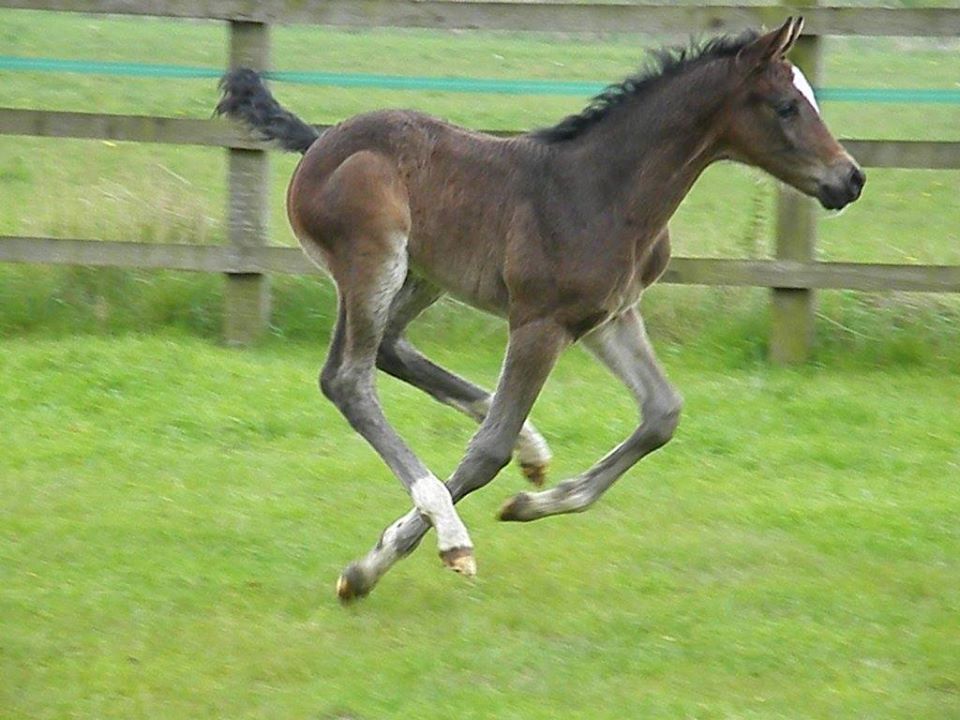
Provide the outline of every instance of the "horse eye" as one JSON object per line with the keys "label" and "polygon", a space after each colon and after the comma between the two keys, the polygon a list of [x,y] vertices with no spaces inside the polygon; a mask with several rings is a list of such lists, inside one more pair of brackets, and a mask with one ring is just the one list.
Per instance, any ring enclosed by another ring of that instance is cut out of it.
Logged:
{"label": "horse eye", "polygon": [[792,100],[776,106],[775,110],[778,116],[783,119],[788,119],[797,115],[799,111],[799,107],[796,101]]}

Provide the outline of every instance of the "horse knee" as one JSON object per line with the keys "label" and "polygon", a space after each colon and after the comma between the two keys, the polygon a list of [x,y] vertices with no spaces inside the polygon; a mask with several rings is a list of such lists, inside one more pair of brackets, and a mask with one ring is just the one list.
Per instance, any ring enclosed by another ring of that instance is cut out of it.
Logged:
{"label": "horse knee", "polygon": [[336,366],[328,364],[324,366],[319,378],[319,384],[322,394],[339,408],[343,408],[358,392],[360,385],[358,376],[355,372],[351,372],[342,366]]}
{"label": "horse knee", "polygon": [[318,382],[321,392],[327,399],[336,404],[339,393],[339,385],[337,381],[337,368],[329,365],[325,365],[322,370],[319,377]]}
{"label": "horse knee", "polygon": [[656,449],[665,445],[672,439],[679,424],[683,403],[683,399],[675,392],[670,399],[645,412],[645,418],[644,422],[648,427],[652,442]]}

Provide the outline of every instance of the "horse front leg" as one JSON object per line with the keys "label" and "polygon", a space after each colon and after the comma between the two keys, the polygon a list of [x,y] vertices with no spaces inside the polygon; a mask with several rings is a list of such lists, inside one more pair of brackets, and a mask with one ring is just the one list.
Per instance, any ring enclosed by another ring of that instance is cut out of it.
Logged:
{"label": "horse front leg", "polygon": [[[535,400],[561,351],[571,342],[568,332],[551,320],[541,320],[511,328],[506,356],[496,391],[478,430],[471,440],[464,456],[446,484],[454,503],[490,482],[509,461],[514,445]],[[414,508],[385,529],[375,546],[361,559],[349,565],[337,581],[337,595],[345,602],[368,594],[383,575],[399,560],[413,551],[429,529],[430,523]],[[464,548],[457,562],[475,568],[472,549]]]}
{"label": "horse front leg", "polygon": [[656,359],[638,312],[632,308],[583,338],[584,345],[607,366],[632,392],[641,410],[641,423],[628,438],[580,476],[567,480],[548,490],[532,493],[520,493],[507,501],[500,510],[500,519],[507,521],[529,521],[552,515],[584,511],[593,504],[614,482],[643,457],[666,444],[672,437],[677,426],[683,400],[666,378]]}

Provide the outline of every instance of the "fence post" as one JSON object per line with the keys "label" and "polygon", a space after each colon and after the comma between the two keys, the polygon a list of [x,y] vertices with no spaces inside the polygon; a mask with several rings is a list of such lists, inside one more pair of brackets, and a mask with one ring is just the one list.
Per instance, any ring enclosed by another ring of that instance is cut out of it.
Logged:
{"label": "fence post", "polygon": [[[804,362],[810,357],[814,339],[815,298],[811,289],[774,288],[772,292],[770,358],[775,364],[790,364]],[[775,255],[777,259],[809,261],[815,259],[816,231],[817,219],[815,201],[786,186],[781,186],[777,199]],[[804,35],[799,38],[791,54],[791,61],[802,70],[812,85],[818,85],[821,77],[821,41],[820,37]]]}
{"label": "fence post", "polygon": [[[254,246],[261,246],[267,244],[269,215],[268,200],[269,158],[266,151],[229,148],[229,163],[228,239],[230,244],[238,249]],[[248,345],[260,337],[269,324],[270,292],[268,277],[260,273],[227,274],[225,292],[225,322],[224,331],[227,344],[238,346]],[[230,21],[230,68],[242,66],[261,71],[269,68],[269,26],[263,23]]]}

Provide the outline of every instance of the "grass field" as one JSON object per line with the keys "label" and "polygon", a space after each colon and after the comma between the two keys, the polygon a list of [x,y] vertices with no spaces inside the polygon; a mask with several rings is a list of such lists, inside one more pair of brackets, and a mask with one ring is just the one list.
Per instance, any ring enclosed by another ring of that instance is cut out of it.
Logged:
{"label": "grass field", "polygon": [[[470,583],[442,569],[431,541],[387,576],[367,601],[342,609],[333,596],[335,578],[409,504],[396,480],[315,388],[336,305],[328,282],[314,278],[277,278],[271,337],[243,353],[219,347],[222,279],[181,273],[0,266],[0,718],[540,718],[960,718],[960,303],[956,297],[895,294],[819,293],[816,359],[802,369],[774,369],[766,365],[767,292],[658,286],[643,304],[663,364],[688,401],[676,440],[632,471],[589,513],[518,526],[497,524],[495,510],[524,484],[514,467],[461,508],[477,546],[480,575]],[[0,234],[218,243],[223,240],[225,162],[220,150],[0,137]],[[632,72],[640,56],[637,39],[383,32],[360,33],[284,28],[274,33],[277,68],[611,81]],[[872,171],[864,200],[821,226],[820,257],[860,261],[960,263],[960,172]],[[225,63],[225,31],[218,25],[0,11],[3,54],[210,65]],[[551,482],[579,472],[631,431],[635,413],[627,395],[584,352],[565,354],[532,415],[556,453]],[[675,220],[679,254],[766,258],[771,250],[774,184],[734,166],[708,171]],[[216,97],[211,83],[0,73],[5,106],[207,117]],[[295,111],[318,122],[385,105],[415,106],[476,127],[526,128],[549,123],[583,105],[583,99],[354,91],[281,85],[275,91]],[[826,77],[831,86],[951,87],[960,73],[957,45],[888,41],[828,41]],[[487,386],[493,386],[505,336],[500,323],[442,302],[412,332],[429,356]],[[462,416],[387,378],[380,385],[388,415],[438,476],[451,472],[473,428]],[[957,140],[960,108],[827,105],[827,121],[847,136]],[[272,241],[290,245],[280,199],[294,159],[275,156]]]}
{"label": "grass field", "polygon": [[[151,337],[7,340],[1,349],[0,417],[0,567],[0,715],[11,718],[258,717],[308,718],[467,717],[924,718],[960,717],[960,514],[957,379],[920,371],[722,370],[681,351],[666,354],[666,366],[688,401],[676,441],[627,475],[590,513],[525,525],[499,525],[492,519],[501,500],[524,486],[515,467],[461,508],[477,544],[480,576],[470,583],[442,569],[428,541],[363,603],[343,610],[334,600],[333,583],[343,565],[366,550],[407,503],[398,484],[314,388],[319,350],[276,343],[244,354],[170,333]],[[623,392],[579,351],[571,351],[554,375],[533,415],[556,451],[554,480],[579,471],[630,430],[633,411]],[[471,429],[466,420],[395,382],[381,383],[388,413],[438,474],[450,472]],[[430,354],[471,377],[492,383],[500,334],[457,333],[440,319],[417,333]]]}

